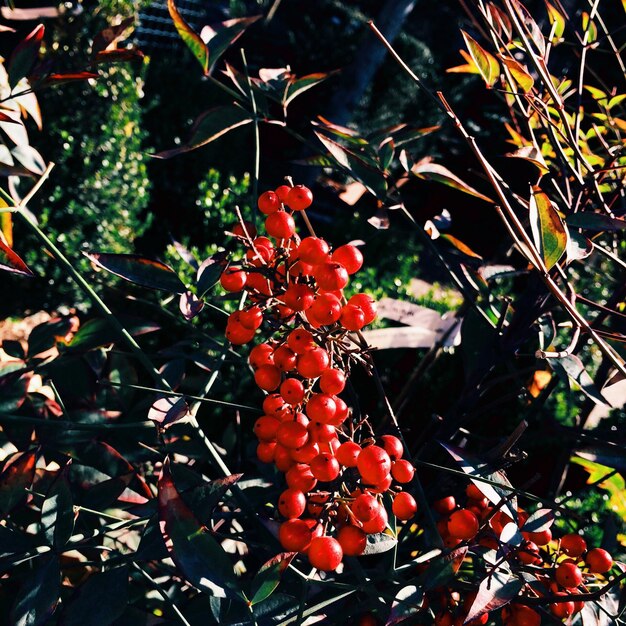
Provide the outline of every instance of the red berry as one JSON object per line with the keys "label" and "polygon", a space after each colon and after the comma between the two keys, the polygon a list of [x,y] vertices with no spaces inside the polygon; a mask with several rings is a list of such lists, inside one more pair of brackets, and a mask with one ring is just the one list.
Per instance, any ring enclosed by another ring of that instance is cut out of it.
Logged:
{"label": "red berry", "polygon": [[317,237],[311,236],[303,239],[300,243],[296,251],[297,258],[302,262],[311,266],[317,265],[327,261],[329,253],[329,245],[322,239]]}
{"label": "red berry", "polygon": [[518,553],[518,557],[520,561],[524,564],[530,565],[537,564],[537,565],[541,563],[541,559],[539,549],[537,545],[533,542],[526,541],[521,547]]}
{"label": "red berry", "polygon": [[245,233],[243,227],[240,223],[234,224],[230,230],[234,235],[245,238],[249,237],[253,239],[256,237],[257,231],[254,225],[248,221],[244,221],[245,229]]}
{"label": "red berry", "polygon": [[362,528],[365,533],[370,534],[378,533],[383,532],[387,525],[388,520],[388,516],[385,509],[381,506],[378,516],[369,521],[362,524]]}
{"label": "red berry", "polygon": [[304,311],[310,308],[313,304],[315,300],[315,295],[312,289],[307,285],[299,283],[292,283],[280,298],[288,307],[295,311]]}
{"label": "red berry", "polygon": [[535,543],[539,546],[545,546],[551,541],[552,537],[552,533],[550,529],[544,529],[546,530],[535,532],[522,532],[522,536],[526,539]]}
{"label": "red berry", "polygon": [[433,503],[433,509],[441,515],[446,515],[452,512],[456,507],[456,502],[454,496],[449,496],[438,500]]}
{"label": "red berry", "polygon": [[337,534],[337,539],[340,544],[344,554],[348,556],[361,556],[365,550],[367,543],[367,536],[361,529],[353,525],[348,525],[341,527]]}
{"label": "red berry", "polygon": [[584,538],[577,534],[566,534],[561,539],[560,546],[562,551],[569,556],[574,557],[579,557],[586,551],[587,547]]}
{"label": "red berry", "polygon": [[393,500],[392,509],[393,512],[396,517],[402,520],[407,520],[414,516],[417,511],[417,503],[411,494],[403,491],[397,494]]}
{"label": "red berry", "polygon": [[375,485],[381,482],[389,475],[391,467],[391,461],[386,451],[382,448],[374,444],[363,449],[359,455],[357,462],[357,468],[364,482]]}
{"label": "red berry", "polygon": [[613,560],[611,554],[606,550],[599,548],[594,548],[587,553],[585,557],[585,562],[590,572],[597,574],[605,574],[613,567]]}
{"label": "red berry", "polygon": [[323,424],[329,424],[336,412],[337,408],[336,403],[333,397],[327,394],[312,394],[306,405],[306,414],[311,420]]}
{"label": "red berry", "polygon": [[234,320],[229,320],[226,328],[225,335],[228,341],[234,345],[242,345],[249,342],[254,338],[255,330],[248,329],[241,325],[240,321]]}
{"label": "red berry", "polygon": [[364,493],[357,496],[352,504],[351,508],[354,515],[360,522],[366,522],[371,520],[379,515],[381,506],[376,497],[368,493]]}
{"label": "red berry", "polygon": [[325,443],[329,443],[336,439],[336,429],[333,425],[327,424],[322,424],[318,422],[312,422],[307,426],[312,439],[320,444]]}
{"label": "red berry", "polygon": [[573,588],[577,587],[581,584],[583,579],[582,574],[577,565],[571,562],[564,562],[559,564],[555,572],[555,578],[559,585],[566,588]]}
{"label": "red berry", "polygon": [[276,239],[287,239],[291,237],[295,234],[296,230],[295,222],[292,216],[284,211],[278,211],[268,216],[265,221],[265,227],[268,234]]}
{"label": "red berry", "polygon": [[307,317],[311,314],[319,325],[329,325],[339,320],[342,309],[341,301],[332,293],[322,293],[317,296],[307,313]]}
{"label": "red berry", "polygon": [[293,552],[303,552],[309,545],[313,536],[310,528],[306,521],[298,519],[290,519],[279,526],[279,539],[282,546],[286,551]]}
{"label": "red berry", "polygon": [[349,278],[347,271],[341,264],[334,262],[325,262],[316,266],[314,270],[314,276],[319,287],[327,291],[341,290],[347,285]]}
{"label": "red berry", "polygon": [[261,441],[258,445],[256,451],[257,457],[261,462],[266,463],[271,463],[274,461],[275,449],[277,444],[272,442],[265,442]]}
{"label": "red berry", "polygon": [[292,210],[297,211],[303,210],[309,207],[312,203],[313,199],[313,195],[310,189],[303,185],[297,185],[291,188],[287,196],[286,203]]}
{"label": "red berry", "polygon": [[541,622],[541,616],[530,607],[523,605],[510,605],[515,606],[514,617],[513,621],[508,621],[509,626],[540,626]]}
{"label": "red berry", "polygon": [[361,448],[355,441],[347,441],[340,445],[335,454],[337,459],[340,464],[346,467],[356,467],[359,454],[361,452]]}
{"label": "red berry", "polygon": [[343,371],[333,368],[328,368],[321,373],[319,382],[322,392],[332,395],[336,395],[342,392],[345,387],[346,381],[346,377]]}
{"label": "red berry", "polygon": [[307,351],[317,347],[313,339],[313,335],[307,330],[303,328],[297,328],[290,332],[287,338],[288,345],[295,354],[303,354]]}
{"label": "red berry", "polygon": [[281,515],[289,519],[298,518],[303,514],[306,508],[306,498],[303,492],[292,488],[287,488],[281,495],[278,502],[278,507]]}
{"label": "red berry", "polygon": [[365,314],[357,305],[348,304],[341,308],[340,321],[341,325],[348,330],[353,331],[361,330],[365,325]]}
{"label": "red berry", "polygon": [[[570,601],[563,602],[553,603],[548,606],[552,614],[557,617],[563,619],[571,616],[574,612],[575,607],[574,602]],[[569,596],[569,593],[558,592],[554,595],[563,596]]]}
{"label": "red berry", "polygon": [[308,557],[312,566],[323,571],[332,571],[336,569],[342,561],[343,553],[341,546],[337,540],[331,537],[325,536],[313,538],[308,550]]}
{"label": "red berry", "polygon": [[305,378],[317,378],[329,367],[330,361],[329,355],[325,349],[317,346],[301,355],[297,358],[297,363],[296,367],[299,374]]}
{"label": "red berry", "polygon": [[370,324],[376,318],[376,314],[377,309],[375,300],[370,296],[366,294],[355,294],[348,300],[348,304],[358,306],[363,312],[365,316],[365,325]]}
{"label": "red berry", "polygon": [[273,352],[273,362],[281,371],[286,372],[292,371],[296,365],[296,354],[287,346],[280,346]]}
{"label": "red berry", "polygon": [[263,401],[263,410],[266,415],[270,415],[276,417],[280,420],[285,415],[290,413],[291,409],[284,401],[282,397],[278,394],[268,394]]}
{"label": "red berry", "polygon": [[320,451],[318,443],[313,440],[310,429],[309,432],[309,439],[305,445],[291,450],[291,456],[294,461],[301,464],[309,464],[310,462]]}
{"label": "red berry", "polygon": [[291,456],[290,450],[284,446],[280,444],[276,444],[274,452],[274,462],[278,470],[282,472],[286,472],[295,464]]}
{"label": "red berry", "polygon": [[279,198],[281,202],[285,203],[290,190],[291,190],[291,187],[287,185],[281,185],[274,190],[275,193]]}
{"label": "red berry", "polygon": [[294,449],[299,448],[305,445],[309,438],[309,433],[306,426],[296,421],[285,421],[280,424],[276,432],[276,438],[279,444],[289,449]]}
{"label": "red berry", "polygon": [[300,491],[306,493],[312,490],[317,485],[317,480],[312,473],[309,466],[303,463],[299,463],[291,467],[286,474],[286,480],[289,487]]}
{"label": "red berry", "polygon": [[263,319],[263,313],[261,309],[257,306],[253,306],[249,308],[242,310],[239,317],[241,325],[246,328],[252,330],[256,330],[261,326]]}
{"label": "red berry", "polygon": [[305,393],[303,384],[300,380],[293,378],[288,378],[280,385],[280,394],[289,405],[298,405],[303,401]]}
{"label": "red berry", "polygon": [[276,439],[276,435],[278,428],[280,425],[280,421],[274,417],[265,415],[257,419],[253,428],[255,434],[260,441],[272,441]]}
{"label": "red berry", "polygon": [[226,291],[233,292],[238,292],[242,290],[246,283],[247,275],[241,268],[235,267],[229,267],[224,271],[220,277],[220,284]]}
{"label": "red berry", "polygon": [[257,369],[265,365],[273,365],[273,355],[274,349],[270,344],[262,343],[255,346],[250,352],[248,359],[249,363],[253,368]]}
{"label": "red berry", "polygon": [[478,531],[479,527],[478,519],[474,513],[466,509],[459,509],[450,515],[447,526],[449,534],[453,537],[463,540],[469,540],[474,538]]}
{"label": "red berry", "polygon": [[393,462],[403,457],[402,456],[404,451],[403,446],[400,440],[396,437],[392,435],[384,435],[380,437],[383,447]]}
{"label": "red berry", "polygon": [[357,272],[363,266],[363,256],[357,247],[350,244],[346,244],[341,246],[334,251],[331,257],[333,261],[337,262],[344,266],[349,274],[351,275]]}
{"label": "red berry", "polygon": [[411,482],[415,473],[415,469],[411,463],[405,459],[401,459],[392,463],[391,474],[393,478],[399,483],[403,484]]}
{"label": "red berry", "polygon": [[280,385],[281,379],[281,373],[279,369],[273,365],[265,365],[258,368],[254,374],[254,378],[257,385],[262,389],[266,391],[274,391]]}
{"label": "red berry", "polygon": [[341,469],[338,461],[333,455],[327,452],[322,452],[313,458],[310,464],[311,471],[317,479],[323,482],[331,482],[337,478]]}
{"label": "red berry", "polygon": [[277,212],[281,208],[281,203],[280,199],[276,193],[272,191],[266,191],[259,196],[257,203],[259,210],[263,213],[267,215]]}

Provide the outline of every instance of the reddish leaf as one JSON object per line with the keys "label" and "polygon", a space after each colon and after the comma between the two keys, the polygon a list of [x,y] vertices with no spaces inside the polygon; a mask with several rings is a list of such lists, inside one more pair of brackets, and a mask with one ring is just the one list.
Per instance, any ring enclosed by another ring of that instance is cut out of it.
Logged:
{"label": "reddish leaf", "polygon": [[159,261],[131,254],[86,253],[87,258],[97,266],[131,282],[150,288],[178,294],[185,293],[185,287],[176,274],[169,266]]}
{"label": "reddish leaf", "polygon": [[68,73],[53,73],[46,77],[43,84],[50,84],[57,85],[67,83],[99,78],[99,75],[91,72],[83,71],[84,72]]}
{"label": "reddish leaf", "polygon": [[494,56],[483,48],[469,35],[465,32],[461,31],[463,37],[471,57],[479,71],[487,86],[493,86],[498,79],[500,74],[500,69],[498,61]]}
{"label": "reddish leaf", "polygon": [[0,269],[20,275],[31,277],[35,275],[32,272],[19,256],[0,239]]}
{"label": "reddish leaf", "polygon": [[39,51],[44,34],[44,27],[41,23],[22,41],[21,41],[13,51],[8,62],[8,74],[9,84],[12,88],[16,86],[18,82],[28,74],[38,57]]}
{"label": "reddish leaf", "polygon": [[476,597],[465,619],[464,623],[468,623],[474,619],[501,607],[507,604],[518,595],[523,585],[522,581],[516,578],[512,578],[510,570],[506,567],[499,567],[489,576],[482,580]]}
{"label": "reddish leaf", "polygon": [[316,74],[311,74],[295,79],[289,84],[285,93],[283,104],[286,107],[297,97],[307,90],[315,86],[328,78],[332,73],[314,73]]}
{"label": "reddish leaf", "polygon": [[6,463],[0,476],[0,514],[6,515],[19,504],[27,498],[28,494],[27,489],[31,486],[35,473],[35,468],[36,456],[35,452],[23,452],[16,456]]}
{"label": "reddish leaf", "polygon": [[201,40],[206,44],[210,66],[208,71],[210,72],[217,62],[227,49],[231,45],[238,39],[249,26],[259,20],[262,16],[259,15],[247,17],[229,19],[213,27],[206,25],[201,32]]}
{"label": "reddish leaf", "polygon": [[191,51],[202,67],[204,75],[208,75],[209,65],[209,51],[207,46],[197,33],[190,27],[181,15],[175,5],[173,0],[167,0],[168,10],[173,21],[176,29],[182,39]]}
{"label": "reddish leaf", "polygon": [[547,195],[538,188],[534,188],[531,196],[529,216],[534,243],[547,269],[551,269],[559,260],[567,248],[567,231],[555,207]]}
{"label": "reddish leaf", "polygon": [[123,49],[104,50],[96,54],[93,60],[93,64],[128,62],[136,60],[143,60],[145,57],[144,53],[140,50],[135,48],[121,48]]}
{"label": "reddish leaf", "polygon": [[163,428],[165,428],[190,414],[188,405],[184,398],[178,397],[165,396],[157,399],[151,407],[148,413],[148,419],[157,423]]}
{"label": "reddish leaf", "polygon": [[417,613],[421,610],[423,603],[423,590],[414,585],[407,585],[400,590],[396,595],[392,604],[390,613],[385,626],[393,626],[404,621],[407,618]]}
{"label": "reddish leaf", "polygon": [[16,597],[10,613],[10,623],[16,626],[42,626],[50,623],[50,618],[57,606],[61,590],[61,574],[58,555],[45,555],[37,560],[37,567],[34,567],[22,584]]}
{"label": "reddish leaf", "polygon": [[130,17],[123,20],[118,25],[109,25],[95,36],[93,40],[92,52],[93,56],[102,51],[114,49],[119,42],[128,37],[134,28],[134,17]]}
{"label": "reddish leaf", "polygon": [[278,586],[283,573],[297,554],[294,552],[281,553],[273,557],[261,566],[254,578],[251,585],[252,605],[259,603],[268,598]]}

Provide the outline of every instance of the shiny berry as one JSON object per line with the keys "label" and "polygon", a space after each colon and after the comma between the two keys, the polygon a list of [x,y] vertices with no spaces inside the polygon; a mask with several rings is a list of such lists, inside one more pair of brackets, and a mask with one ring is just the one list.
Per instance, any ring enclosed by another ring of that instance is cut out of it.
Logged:
{"label": "shiny berry", "polygon": [[326,536],[322,536],[313,538],[308,550],[308,557],[312,566],[323,571],[332,571],[336,569],[342,561],[343,553],[341,546],[338,541],[334,538]]}
{"label": "shiny berry", "polygon": [[477,517],[473,512],[466,509],[459,509],[450,515],[447,526],[449,534],[454,537],[463,540],[469,540],[474,538],[478,531],[479,527],[479,523]]}
{"label": "shiny berry", "polygon": [[560,546],[562,551],[569,556],[574,557],[579,557],[586,551],[587,547],[584,538],[577,534],[566,534],[561,539]]}
{"label": "shiny berry", "polygon": [[263,213],[267,215],[277,212],[281,207],[281,203],[280,199],[276,193],[272,191],[266,191],[259,196],[257,203],[259,210]]}
{"label": "shiny berry", "polygon": [[382,448],[374,444],[363,449],[359,455],[357,462],[357,468],[364,482],[375,485],[381,482],[389,475],[391,468],[391,461],[386,451]]}
{"label": "shiny berry", "polygon": [[303,210],[307,208],[312,204],[313,198],[313,194],[309,188],[303,185],[297,185],[290,189],[289,193],[287,194],[286,203],[292,210],[297,211]]}
{"label": "shiny berry", "polygon": [[403,491],[397,494],[393,500],[392,511],[397,518],[403,520],[407,520],[413,517],[417,511],[417,503],[411,494]]}
{"label": "shiny berry", "polygon": [[278,503],[279,512],[285,517],[289,519],[299,518],[304,512],[306,508],[306,498],[303,492],[292,488],[288,488],[280,495]]}
{"label": "shiny berry", "polygon": [[332,261],[338,262],[346,268],[347,272],[351,275],[357,272],[363,266],[363,256],[358,248],[350,244],[346,244],[341,246],[334,251],[331,257]]}
{"label": "shiny berry", "polygon": [[353,525],[348,525],[341,527],[337,534],[337,539],[341,546],[344,554],[348,556],[359,556],[363,554],[367,545],[367,536],[361,529]]}
{"label": "shiny berry", "polygon": [[555,578],[559,585],[566,588],[573,588],[577,587],[581,584],[583,579],[581,571],[576,564],[569,562],[564,562],[559,564],[555,572]]}
{"label": "shiny berry", "polygon": [[335,456],[327,452],[322,452],[313,458],[310,464],[312,474],[319,480],[323,482],[330,482],[334,480],[338,477],[341,468]]}
{"label": "shiny berry", "polygon": [[594,548],[587,553],[585,557],[585,562],[590,572],[597,574],[605,574],[613,567],[613,559],[609,552],[600,548]]}

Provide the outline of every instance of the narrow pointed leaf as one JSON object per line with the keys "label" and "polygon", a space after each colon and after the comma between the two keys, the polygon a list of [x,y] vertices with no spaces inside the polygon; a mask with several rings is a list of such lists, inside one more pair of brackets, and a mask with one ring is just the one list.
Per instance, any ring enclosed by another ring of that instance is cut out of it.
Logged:
{"label": "narrow pointed leaf", "polygon": [[554,511],[545,507],[534,512],[527,520],[521,529],[526,532],[541,532],[550,528],[554,522],[555,518]]}
{"label": "narrow pointed leaf", "polygon": [[181,38],[191,51],[202,67],[204,75],[208,75],[209,67],[209,51],[205,42],[201,39],[200,35],[193,30],[187,23],[179,12],[175,5],[174,0],[167,0],[168,10],[173,21],[176,29]]}
{"label": "narrow pointed leaf", "polygon": [[28,74],[38,58],[39,51],[44,35],[44,26],[40,24],[22,41],[16,47],[13,51],[9,59],[8,66],[8,74],[9,84],[12,88],[16,86],[18,82]]}
{"label": "narrow pointed leaf", "polygon": [[523,146],[514,152],[506,154],[505,156],[511,158],[519,158],[528,161],[537,167],[541,172],[543,174],[547,173],[549,169],[541,153],[533,146]]}
{"label": "narrow pointed leaf", "polygon": [[267,599],[275,590],[278,586],[283,573],[297,554],[292,552],[278,554],[266,562],[259,570],[252,581],[251,590],[252,599],[250,604],[254,605]]}
{"label": "narrow pointed leaf", "polygon": [[566,22],[564,17],[553,5],[546,1],[546,6],[551,27],[553,35],[552,43],[555,44],[562,38],[564,31]]}
{"label": "narrow pointed leaf", "polygon": [[259,20],[263,16],[258,15],[247,17],[230,19],[214,27],[206,26],[201,31],[200,38],[207,47],[208,55],[210,66],[208,71],[210,72],[224,52],[242,35],[249,26]]}
{"label": "narrow pointed leaf", "polygon": [[602,406],[608,406],[608,402],[597,388],[593,380],[586,370],[580,358],[575,355],[571,354],[563,357],[548,359],[548,363],[554,371],[563,378],[568,378],[574,381],[580,388],[583,393],[595,403]]}
{"label": "narrow pointed leaf", "polygon": [[4,270],[18,275],[30,277],[34,276],[33,272],[28,267],[20,257],[0,239],[0,270]]}
{"label": "narrow pointed leaf", "polygon": [[327,79],[332,73],[314,73],[296,79],[291,82],[287,88],[285,95],[283,104],[286,107],[297,97],[309,89],[317,85]]}
{"label": "narrow pointed leaf", "polygon": [[502,58],[503,62],[510,72],[514,80],[524,93],[530,92],[534,84],[534,79],[528,72],[527,68],[513,58]]}
{"label": "narrow pointed leaf", "polygon": [[518,595],[523,585],[523,581],[512,577],[509,569],[504,567],[499,567],[489,576],[482,580],[475,599],[463,623],[467,623],[483,615],[499,608],[507,604]]}
{"label": "narrow pointed leaf", "polygon": [[400,590],[396,595],[392,604],[390,613],[385,626],[392,626],[402,622],[412,615],[414,615],[420,611],[422,607],[424,594],[422,589],[414,585],[407,585]]}
{"label": "narrow pointed leaf", "polygon": [[84,72],[64,73],[53,73],[47,76],[43,82],[46,84],[60,85],[60,84],[83,81],[91,79],[98,79],[99,75],[93,72],[83,71]]}
{"label": "narrow pointed leaf", "polygon": [[52,484],[42,505],[41,512],[41,525],[47,541],[55,550],[60,551],[65,545],[71,536],[74,526],[74,519],[73,502],[67,477],[67,470],[62,470]]}
{"label": "narrow pointed leaf", "polygon": [[93,263],[99,267],[130,282],[153,289],[179,294],[184,293],[186,289],[176,273],[167,265],[157,260],[142,257],[138,255],[127,254],[87,253],[87,258]]}
{"label": "narrow pointed leaf", "polygon": [[547,269],[551,268],[559,261],[566,249],[568,239],[567,230],[548,196],[536,187],[531,195],[529,216],[534,243]]}
{"label": "narrow pointed leaf", "polygon": [[31,485],[34,477],[36,456],[34,452],[23,452],[18,456],[11,459],[4,467],[0,477],[0,515],[4,516],[29,496],[27,490]]}
{"label": "narrow pointed leaf", "polygon": [[605,214],[586,212],[579,212],[567,216],[566,221],[567,225],[577,228],[599,232],[606,231],[616,231],[626,229],[626,220],[618,218],[613,218]]}
{"label": "narrow pointed leaf", "polygon": [[469,35],[465,32],[461,31],[470,55],[478,69],[483,79],[488,86],[493,86],[499,78],[500,72],[500,68],[498,60],[490,53],[483,48]]}
{"label": "narrow pointed leaf", "polygon": [[48,623],[49,618],[54,612],[59,600],[61,588],[59,560],[56,555],[40,557],[37,561],[37,565],[23,583],[19,590],[11,611],[10,622],[13,626],[38,626]]}
{"label": "narrow pointed leaf", "polygon": [[160,526],[166,545],[171,557],[186,580],[197,588],[207,590],[214,593],[217,587],[240,600],[244,598],[240,590],[230,561],[223,548],[206,528],[200,524],[181,497],[172,479],[169,459],[166,459],[158,483],[158,499]]}
{"label": "narrow pointed leaf", "polygon": [[158,423],[160,427],[165,428],[189,415],[190,413],[186,400],[182,397],[164,396],[157,399],[150,408],[148,414],[148,419]]}
{"label": "narrow pointed leaf", "polygon": [[186,143],[175,148],[154,154],[154,158],[165,159],[194,150],[215,140],[238,127],[251,123],[253,119],[250,113],[241,108],[230,105],[216,107],[205,112],[195,121],[190,133],[190,137]]}

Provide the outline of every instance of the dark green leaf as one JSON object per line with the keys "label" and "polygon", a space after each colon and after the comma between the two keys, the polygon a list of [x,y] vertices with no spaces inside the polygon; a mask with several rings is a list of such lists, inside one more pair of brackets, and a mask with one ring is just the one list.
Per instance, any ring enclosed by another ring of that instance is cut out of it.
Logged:
{"label": "dark green leaf", "polygon": [[597,404],[604,406],[608,406],[607,402],[600,392],[587,372],[580,358],[575,355],[571,354],[563,357],[548,359],[548,363],[555,372],[565,379],[569,378],[576,383],[584,394]]}
{"label": "dark green leaf", "polygon": [[107,626],[115,621],[124,611],[128,602],[128,570],[124,567],[119,567],[91,575],[72,595],[64,605],[59,622],[59,626]]}
{"label": "dark green leaf", "polygon": [[568,235],[566,229],[554,206],[546,194],[535,188],[531,196],[530,203],[529,216],[534,243],[547,269],[551,269],[559,260],[567,248]]}
{"label": "dark green leaf", "polygon": [[165,460],[158,484],[159,517],[162,534],[171,557],[186,580],[198,588],[213,592],[216,586],[222,588],[230,595],[240,600],[245,600],[234,574],[233,567],[223,548],[207,529],[199,523],[178,492],[171,477],[169,459]]}
{"label": "dark green leaf", "polygon": [[202,67],[204,75],[208,75],[209,71],[209,51],[207,46],[197,33],[190,27],[181,15],[175,5],[173,0],[167,0],[168,10],[173,21],[176,29],[181,38],[191,51]]}
{"label": "dark green leaf", "polygon": [[433,560],[419,577],[419,587],[426,591],[443,585],[453,577],[459,569],[468,550],[466,546],[456,549],[449,553]]}
{"label": "dark green leaf", "polygon": [[2,348],[6,354],[12,357],[23,360],[25,358],[25,354],[24,349],[20,341],[16,340],[10,340],[6,339],[2,341]]}
{"label": "dark green leaf", "polygon": [[47,623],[49,618],[54,612],[59,599],[61,586],[59,561],[56,555],[39,557],[35,568],[21,586],[11,611],[10,623],[14,626],[38,626]]}
{"label": "dark green leaf", "polygon": [[8,66],[8,72],[9,84],[13,89],[21,79],[28,75],[38,57],[39,51],[44,35],[44,26],[40,24],[22,41],[15,47],[9,59]]}
{"label": "dark green leaf", "polygon": [[[233,475],[213,480],[210,482],[204,482],[185,491],[182,494],[183,499],[190,508],[197,519],[202,523],[209,520],[214,508],[222,499],[228,490],[241,478],[242,474],[233,474]],[[178,480],[176,482],[178,486]]]}
{"label": "dark green leaf", "polygon": [[28,338],[28,356],[31,358],[54,347],[60,339],[68,334],[72,328],[72,319],[68,317],[61,318],[57,317],[51,319],[36,326],[31,332]]}
{"label": "dark green leaf", "polygon": [[507,604],[518,595],[523,585],[523,581],[516,578],[512,578],[510,570],[506,567],[499,567],[488,576],[481,581],[476,597],[465,619],[466,623],[485,614],[497,609]]}
{"label": "dark green leaf", "polygon": [[216,63],[228,48],[231,45],[237,40],[250,25],[254,23],[262,17],[261,15],[239,18],[234,18],[221,23],[215,27],[205,26],[202,31],[202,38],[206,43],[210,65],[209,72],[213,69]]}
{"label": "dark green leaf", "polygon": [[214,285],[218,282],[226,264],[227,253],[223,252],[218,252],[205,260],[197,270],[197,283],[196,288],[198,297],[203,298]]}
{"label": "dark green leaf", "polygon": [[216,107],[205,112],[197,118],[192,127],[189,140],[181,146],[154,154],[154,158],[167,159],[179,154],[191,151],[207,144],[215,140],[238,127],[251,123],[253,119],[250,113],[238,106],[226,105]]}
{"label": "dark green leaf", "polygon": [[315,86],[329,77],[331,73],[314,73],[296,79],[291,82],[290,83],[286,90],[283,104],[286,107],[297,97],[307,90]]}
{"label": "dark green leaf", "polygon": [[95,265],[131,282],[146,287],[172,293],[181,294],[185,292],[185,287],[176,274],[169,266],[157,260],[147,258],[137,255],[129,254],[86,253],[87,258]]}
{"label": "dark green leaf", "polygon": [[422,589],[414,585],[407,585],[400,590],[396,595],[392,604],[390,613],[385,626],[392,626],[402,622],[409,617],[419,612],[422,607],[424,593]]}
{"label": "dark green leaf", "polygon": [[567,225],[572,227],[599,232],[602,231],[614,231],[626,229],[626,220],[622,219],[614,218],[604,214],[587,212],[578,212],[567,216],[566,221]]}
{"label": "dark green leaf", "polygon": [[[80,327],[67,347],[68,350],[74,350],[83,352],[114,343],[120,340],[119,334],[117,332],[106,319],[99,318],[95,318],[88,321]],[[124,316],[120,316],[119,320],[127,331],[133,336],[137,336],[156,331],[161,328],[154,323]]]}
{"label": "dark green leaf", "polygon": [[34,546],[33,539],[33,535],[28,535],[20,531],[12,529],[4,525],[0,525],[0,560],[4,560],[8,555],[20,554],[31,550]]}
{"label": "dark green leaf", "polygon": [[6,463],[0,476],[0,515],[6,515],[15,507],[26,499],[28,495],[27,488],[31,487],[35,472],[35,468],[36,456],[35,452],[22,452],[12,458]]}
{"label": "dark green leaf", "polygon": [[279,585],[282,574],[287,568],[297,553],[288,552],[278,554],[266,562],[259,570],[252,581],[251,592],[252,597],[251,604],[254,605],[267,599]]}
{"label": "dark green leaf", "polygon": [[35,276],[32,272],[20,257],[8,246],[0,238],[0,269],[16,274],[29,277]]}
{"label": "dark green leaf", "polygon": [[57,477],[51,486],[42,505],[41,512],[41,526],[47,541],[57,551],[61,551],[71,536],[74,526],[74,520],[73,501],[67,477],[66,469],[60,471]]}
{"label": "dark green leaf", "polygon": [[382,166],[385,171],[387,171],[392,163],[395,152],[395,146],[394,142],[392,138],[388,138],[387,140],[383,141],[379,147],[378,151],[378,155]]}
{"label": "dark green leaf", "polygon": [[541,532],[551,527],[555,518],[553,510],[544,508],[542,508],[534,512],[527,520],[521,529],[525,532]]}

